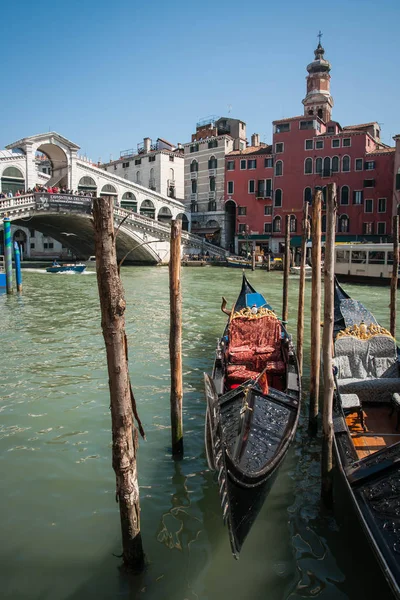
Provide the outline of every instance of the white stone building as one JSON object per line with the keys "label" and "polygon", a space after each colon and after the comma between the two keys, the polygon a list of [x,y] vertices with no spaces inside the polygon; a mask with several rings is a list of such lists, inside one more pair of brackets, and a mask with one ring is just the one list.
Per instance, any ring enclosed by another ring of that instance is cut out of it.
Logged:
{"label": "white stone building", "polygon": [[[99,165],[104,170],[129,180],[166,196],[184,201],[184,160],[183,147],[179,144],[175,146],[160,137],[154,144],[150,138],[144,138],[143,143],[137,145],[137,149],[131,149],[120,152],[120,159]],[[122,206],[128,205],[122,201]]]}
{"label": "white stone building", "polygon": [[226,218],[224,199],[225,183],[225,155],[234,150],[243,150],[246,146],[246,124],[240,120],[223,117],[210,117],[197,123],[195,132],[190,143],[184,144],[185,167],[185,200],[186,210],[191,212],[191,232],[195,233],[206,237],[218,245],[226,246],[225,224]]}

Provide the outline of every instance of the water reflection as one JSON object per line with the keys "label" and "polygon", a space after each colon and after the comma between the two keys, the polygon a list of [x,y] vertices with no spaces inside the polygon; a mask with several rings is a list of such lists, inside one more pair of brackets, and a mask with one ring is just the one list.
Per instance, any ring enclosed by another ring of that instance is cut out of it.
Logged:
{"label": "water reflection", "polygon": [[172,506],[167,512],[162,515],[161,520],[157,534],[157,540],[171,549],[184,550],[190,551],[190,547],[198,538],[202,529],[202,525],[201,520],[190,514],[190,498],[187,483],[187,478],[182,472],[181,461],[174,461],[174,474],[172,478],[172,486],[173,492],[171,496],[171,502]]}

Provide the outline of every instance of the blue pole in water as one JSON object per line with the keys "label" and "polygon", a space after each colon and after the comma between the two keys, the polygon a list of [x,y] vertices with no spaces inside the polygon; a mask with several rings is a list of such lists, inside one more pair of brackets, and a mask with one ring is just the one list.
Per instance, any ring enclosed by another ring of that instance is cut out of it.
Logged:
{"label": "blue pole in water", "polygon": [[17,290],[18,292],[22,292],[22,283],[21,262],[21,257],[20,252],[19,245],[17,241],[14,241],[14,254],[15,264],[16,278]]}
{"label": "blue pole in water", "polygon": [[7,294],[13,294],[12,269],[12,254],[11,231],[11,225],[10,218],[4,217],[3,221],[4,225],[4,250],[6,277],[6,288]]}

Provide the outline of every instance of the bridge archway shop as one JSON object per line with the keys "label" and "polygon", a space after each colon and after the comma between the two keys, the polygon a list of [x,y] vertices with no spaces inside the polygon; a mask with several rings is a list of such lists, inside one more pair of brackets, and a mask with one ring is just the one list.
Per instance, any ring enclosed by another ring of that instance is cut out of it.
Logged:
{"label": "bridge archway shop", "polygon": [[97,194],[97,186],[95,181],[92,177],[88,176],[84,176],[79,180],[78,187],[78,191],[81,192],[87,192],[91,194],[96,196]]}
{"label": "bridge archway shop", "polygon": [[1,190],[4,194],[8,194],[10,191],[14,196],[19,190],[25,191],[25,178],[22,172],[19,168],[13,166],[5,168],[2,174],[1,179]]}

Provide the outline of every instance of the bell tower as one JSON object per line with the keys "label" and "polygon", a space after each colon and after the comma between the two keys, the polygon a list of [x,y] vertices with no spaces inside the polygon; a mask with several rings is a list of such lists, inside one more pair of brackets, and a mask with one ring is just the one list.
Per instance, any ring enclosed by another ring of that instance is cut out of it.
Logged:
{"label": "bell tower", "polygon": [[321,40],[322,32],[318,32],[319,41],[318,45],[314,53],[316,58],[307,67],[308,74],[307,78],[307,92],[306,96],[302,101],[304,108],[304,114],[307,116],[318,116],[325,122],[330,121],[333,104],[334,104],[332,96],[330,94],[330,73],[331,65],[324,57],[324,49],[321,44]]}

